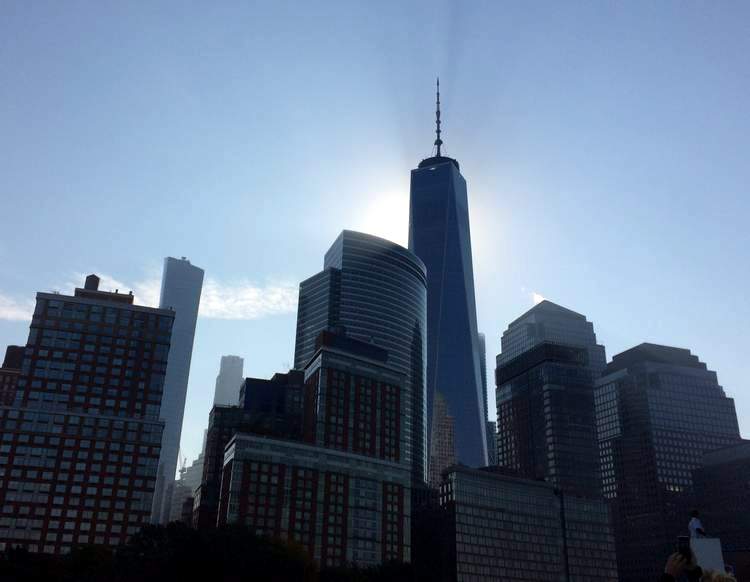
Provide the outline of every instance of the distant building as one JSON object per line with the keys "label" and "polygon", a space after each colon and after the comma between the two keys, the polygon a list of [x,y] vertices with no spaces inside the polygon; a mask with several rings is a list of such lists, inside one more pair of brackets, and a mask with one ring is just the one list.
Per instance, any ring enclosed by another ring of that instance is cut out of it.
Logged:
{"label": "distant building", "polygon": [[587,499],[564,495],[560,490],[545,482],[519,478],[500,468],[490,468],[479,470],[456,466],[446,471],[440,489],[440,504],[445,518],[442,526],[435,528],[442,531],[441,550],[435,552],[434,559],[443,561],[442,565],[444,580],[453,582],[520,581],[536,582],[544,580],[577,581],[591,580],[617,582],[617,572],[613,558],[615,549],[606,503],[602,500]]}
{"label": "distant building", "polygon": [[437,393],[433,407],[433,437],[430,444],[431,448],[430,462],[429,485],[433,488],[438,488],[442,480],[442,472],[457,463],[457,458],[455,446],[455,418],[448,412],[448,407],[441,393]]}
{"label": "distant building", "polygon": [[495,421],[488,421],[486,424],[486,430],[488,446],[488,466],[494,466],[498,465],[497,444],[497,426]]}
{"label": "distant building", "polygon": [[597,427],[600,450],[604,496],[612,503],[618,546],[617,550],[620,579],[624,582],[656,578],[664,563],[664,556],[673,551],[675,536],[685,534],[687,519],[684,509],[684,498],[692,494],[694,470],[702,466],[704,452],[740,442],[740,438],[734,402],[718,383],[716,374],[688,350],[644,343],[615,356],[598,382],[596,393]]}
{"label": "distant building", "polygon": [[[485,433],[487,445],[487,465],[492,466],[497,465],[496,423],[490,420],[488,405],[487,371],[486,358],[486,341],[485,334],[479,332],[480,371],[482,386],[484,415],[485,423]],[[441,467],[440,472],[446,468],[447,467]]]}
{"label": "distant building", "polygon": [[214,405],[237,405],[239,397],[239,389],[244,379],[243,374],[243,366],[244,362],[241,357],[231,355],[221,356],[220,371],[216,379],[214,401]]}
{"label": "distant building", "polygon": [[296,370],[291,370],[287,373],[275,373],[270,380],[251,378],[247,378],[241,386],[239,396],[239,406],[249,414],[248,418],[253,424],[252,432],[258,434],[264,434],[297,440],[301,440],[302,434],[303,413],[304,377],[303,372]]}
{"label": "distant building", "polygon": [[455,450],[458,461],[469,466],[478,467],[487,465],[486,416],[483,401],[473,270],[467,188],[457,160],[441,155],[439,86],[437,100],[437,132],[435,155],[423,160],[411,172],[409,228],[409,250],[423,261],[427,272],[427,414],[429,440],[436,437],[433,406],[440,393],[450,416],[455,419]]}
{"label": "distant building", "polygon": [[[200,454],[189,466],[181,468],[179,476],[175,484],[172,497],[170,517],[168,521],[182,521],[184,517],[184,504],[186,499],[190,499],[190,515],[192,516],[192,508],[195,491],[200,485],[202,480],[207,431],[204,431],[204,437],[203,446]],[[192,518],[188,521],[192,523]]]}
{"label": "distant building", "polygon": [[401,398],[411,421],[403,424],[404,437],[409,444],[402,452],[405,462],[412,464],[415,481],[426,481],[425,384],[425,357],[427,296],[425,267],[421,260],[405,248],[384,239],[370,235],[344,230],[325,254],[324,271],[300,283],[294,367],[300,370],[305,368],[316,350],[316,341],[321,331],[339,328],[345,329],[348,337],[372,344],[387,351],[389,368],[406,376]]}
{"label": "distant building", "polygon": [[80,544],[122,544],[148,521],[154,491],[163,425],[159,419],[174,311],[134,306],[132,294],[98,291],[99,278],[91,274],[73,296],[39,292],[17,381],[17,390],[13,404],[0,406],[0,434],[4,435],[0,455],[0,549],[21,544],[34,552],[63,553]]}
{"label": "distant building", "polygon": [[0,405],[11,406],[15,399],[17,387],[17,383],[20,375],[24,353],[24,347],[20,346],[8,346],[2,366],[0,369]]}
{"label": "distant building", "polygon": [[162,408],[162,418],[165,423],[158,473],[156,490],[153,503],[151,519],[156,523],[165,523],[169,520],[172,495],[177,467],[182,426],[195,331],[204,274],[203,270],[190,264],[189,260],[167,257],[164,262],[159,308],[173,310],[175,315]]}
{"label": "distant building", "polygon": [[300,441],[302,437],[302,398],[304,387],[304,376],[302,372],[291,370],[286,374],[276,373],[271,380],[247,378],[240,391],[240,406],[214,406],[210,413],[205,442],[205,452],[200,486],[194,490],[194,525],[203,528],[216,527],[217,523],[225,449],[232,438],[240,432]]}
{"label": "distant building", "polygon": [[693,478],[695,493],[694,507],[699,509],[702,522],[709,537],[720,537],[725,563],[734,565],[737,580],[750,580],[750,440],[745,440],[738,444],[705,453],[701,466],[693,471]]}
{"label": "distant building", "polygon": [[584,316],[544,300],[508,326],[502,338],[503,352],[497,356],[496,385],[498,464],[515,470],[525,477],[546,480],[569,494],[597,498],[601,496],[594,402],[594,383],[600,375],[605,356],[603,346],[597,344],[592,325]]}

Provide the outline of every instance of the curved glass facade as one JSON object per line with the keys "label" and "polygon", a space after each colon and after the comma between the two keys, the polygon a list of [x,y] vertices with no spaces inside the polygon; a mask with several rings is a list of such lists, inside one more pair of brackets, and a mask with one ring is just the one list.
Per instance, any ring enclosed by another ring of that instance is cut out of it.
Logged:
{"label": "curved glass facade", "polygon": [[423,482],[426,478],[426,438],[425,357],[426,335],[426,270],[420,259],[403,247],[382,238],[351,231],[343,231],[325,255],[323,272],[303,282],[300,289],[295,358],[295,368],[301,369],[314,352],[314,339],[319,332],[329,327],[343,326],[348,336],[371,343],[388,350],[388,366],[406,375],[406,417],[404,462],[412,465],[414,477]]}

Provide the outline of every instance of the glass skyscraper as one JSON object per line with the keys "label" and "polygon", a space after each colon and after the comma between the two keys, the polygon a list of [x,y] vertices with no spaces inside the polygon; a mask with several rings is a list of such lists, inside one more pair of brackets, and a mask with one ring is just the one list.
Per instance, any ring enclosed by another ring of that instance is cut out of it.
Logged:
{"label": "glass skyscraper", "polygon": [[409,237],[409,249],[423,261],[427,269],[427,414],[430,427],[433,423],[433,404],[437,394],[441,393],[447,405],[448,414],[455,419],[455,449],[458,462],[474,467],[487,465],[486,421],[482,393],[479,340],[477,324],[466,183],[456,160],[440,155],[439,119],[438,115],[437,155],[423,160],[411,174]]}
{"label": "glass skyscraper", "polygon": [[152,512],[152,521],[156,523],[168,521],[178,459],[181,433],[192,352],[196,324],[204,274],[203,270],[191,264],[186,258],[178,259],[167,257],[164,262],[160,300],[160,308],[174,310],[175,316],[161,411],[161,418],[166,422],[162,438],[162,446]]}
{"label": "glass skyscraper", "polygon": [[403,456],[412,467],[413,476],[419,483],[426,481],[427,459],[425,424],[425,359],[427,295],[425,266],[415,255],[397,244],[371,235],[344,230],[325,255],[323,271],[300,284],[294,368],[303,370],[316,350],[315,341],[321,331],[343,327],[348,337],[375,344],[388,352],[388,367],[406,375],[403,396],[406,400],[407,417],[403,427],[405,442]]}
{"label": "glass skyscraper", "polygon": [[685,503],[693,492],[693,471],[701,466],[704,453],[740,442],[738,423],[733,399],[727,397],[714,372],[686,349],[644,343],[615,356],[597,384],[595,399],[604,495],[612,502],[616,535],[620,579],[624,582],[656,578],[664,562],[664,556],[673,551],[675,536],[686,534],[689,515]]}
{"label": "glass skyscraper", "polygon": [[502,353],[497,356],[496,385],[498,464],[515,469],[524,477],[544,479],[572,494],[590,497],[600,497],[598,457],[594,411],[594,383],[599,377],[605,361],[604,347],[597,344],[593,326],[584,316],[548,301],[543,301],[510,324],[502,338]]}

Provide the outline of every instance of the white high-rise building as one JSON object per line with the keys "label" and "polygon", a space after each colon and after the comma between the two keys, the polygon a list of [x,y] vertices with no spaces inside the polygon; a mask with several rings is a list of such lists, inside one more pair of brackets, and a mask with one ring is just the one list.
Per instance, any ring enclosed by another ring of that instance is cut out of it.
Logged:
{"label": "white high-rise building", "polygon": [[161,523],[168,522],[178,460],[181,433],[195,331],[204,274],[203,270],[193,265],[184,257],[178,259],[165,257],[159,308],[174,310],[175,314],[171,347],[169,352],[163,397],[161,407],[161,419],[165,422],[151,517],[152,522]]}
{"label": "white high-rise building", "polygon": [[220,371],[216,379],[214,405],[238,405],[240,387],[243,381],[243,368],[244,362],[243,358],[232,355],[226,355],[221,357]]}

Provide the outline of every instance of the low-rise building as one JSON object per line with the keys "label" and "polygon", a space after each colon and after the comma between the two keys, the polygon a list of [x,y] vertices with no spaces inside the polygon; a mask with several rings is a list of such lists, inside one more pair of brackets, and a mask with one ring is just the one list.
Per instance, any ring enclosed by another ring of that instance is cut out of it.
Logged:
{"label": "low-rise building", "polygon": [[243,523],[258,533],[297,542],[302,545],[321,566],[338,566],[352,562],[362,565],[375,565],[393,560],[410,561],[410,466],[372,457],[294,442],[247,434],[236,434],[227,448],[224,462],[219,523]]}
{"label": "low-rise building", "polygon": [[547,482],[517,477],[509,470],[498,467],[477,469],[455,466],[444,472],[439,501],[444,521],[440,552],[447,557],[443,579],[450,582],[525,581],[616,581],[615,542],[611,531],[609,514],[605,501],[567,495]]}

